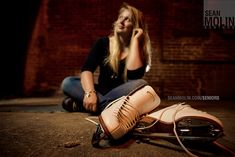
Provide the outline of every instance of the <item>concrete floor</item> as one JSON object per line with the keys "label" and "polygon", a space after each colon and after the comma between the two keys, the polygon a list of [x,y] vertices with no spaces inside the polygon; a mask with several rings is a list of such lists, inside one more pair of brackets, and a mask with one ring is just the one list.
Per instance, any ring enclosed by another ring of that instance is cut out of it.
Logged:
{"label": "concrete floor", "polygon": [[[131,138],[119,145],[104,149],[100,149],[92,147],[91,140],[96,127],[97,126],[84,119],[92,115],[85,113],[68,113],[63,110],[60,105],[62,99],[60,96],[55,98],[32,98],[22,99],[0,100],[0,156],[7,157],[29,157],[46,157],[50,156],[60,157],[68,156],[73,157],[77,156],[82,157],[93,156],[104,157],[143,157],[141,156],[150,157],[156,156],[159,157],[172,157],[170,156],[181,157],[188,156],[182,148],[178,144],[169,142],[165,140],[159,139],[152,142],[137,142],[135,139]],[[190,151],[199,156],[217,157],[227,157],[234,156],[231,151],[235,151],[235,122],[235,101],[187,101],[193,107],[209,113],[219,118],[224,123],[224,132],[225,136],[216,141],[227,148],[223,149],[217,145],[212,144],[208,145],[203,145],[191,148]],[[160,108],[172,105],[177,102],[164,100],[161,103]]]}

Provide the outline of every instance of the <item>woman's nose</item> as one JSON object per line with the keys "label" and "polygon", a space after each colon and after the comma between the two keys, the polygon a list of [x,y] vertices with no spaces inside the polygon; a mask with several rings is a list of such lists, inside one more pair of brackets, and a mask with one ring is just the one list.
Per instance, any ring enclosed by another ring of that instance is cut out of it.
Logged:
{"label": "woman's nose", "polygon": [[119,23],[123,25],[124,24],[124,20],[122,19],[123,20],[119,20]]}
{"label": "woman's nose", "polygon": [[118,20],[120,24],[124,24],[125,19],[123,18]]}

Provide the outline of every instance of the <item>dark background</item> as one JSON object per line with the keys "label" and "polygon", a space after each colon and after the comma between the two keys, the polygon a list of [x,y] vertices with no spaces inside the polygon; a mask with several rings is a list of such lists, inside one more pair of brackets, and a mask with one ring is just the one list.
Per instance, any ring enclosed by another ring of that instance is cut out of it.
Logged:
{"label": "dark background", "polygon": [[3,25],[2,34],[2,39],[1,66],[1,84],[0,97],[7,98],[23,96],[24,90],[23,84],[24,78],[24,72],[26,57],[27,50],[29,42],[36,19],[40,5],[41,0],[24,0],[22,1],[12,0],[2,4],[4,14],[3,12],[2,27]]}

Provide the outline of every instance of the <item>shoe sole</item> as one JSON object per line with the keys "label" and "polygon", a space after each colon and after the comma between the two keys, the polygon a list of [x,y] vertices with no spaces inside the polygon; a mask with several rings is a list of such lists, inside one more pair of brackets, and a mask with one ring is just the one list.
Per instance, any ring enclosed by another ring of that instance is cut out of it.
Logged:
{"label": "shoe sole", "polygon": [[[197,117],[185,117],[181,119],[179,119],[175,122],[176,124],[176,131],[179,137],[182,141],[206,142],[210,142],[214,141],[220,137],[223,136],[223,129],[220,125],[215,122],[205,118]],[[145,121],[140,122],[134,130],[133,135],[140,137],[159,138],[172,139],[176,139],[176,137],[174,134],[173,127],[174,129],[174,125],[173,123],[169,124],[170,123],[167,124],[161,121],[156,122],[152,127],[145,129],[138,129],[143,127],[150,126],[155,120],[151,122],[150,122],[152,118],[147,117],[146,121],[144,122]]]}

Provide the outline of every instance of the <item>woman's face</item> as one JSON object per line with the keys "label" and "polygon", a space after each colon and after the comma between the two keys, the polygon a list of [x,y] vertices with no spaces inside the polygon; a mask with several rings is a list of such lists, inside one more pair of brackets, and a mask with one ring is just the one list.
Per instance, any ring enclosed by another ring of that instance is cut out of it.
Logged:
{"label": "woman's face", "polygon": [[132,34],[133,26],[132,19],[131,21],[132,17],[132,14],[126,9],[124,10],[120,13],[116,22],[115,23],[115,31],[119,34],[123,34],[128,35],[128,36]]}

